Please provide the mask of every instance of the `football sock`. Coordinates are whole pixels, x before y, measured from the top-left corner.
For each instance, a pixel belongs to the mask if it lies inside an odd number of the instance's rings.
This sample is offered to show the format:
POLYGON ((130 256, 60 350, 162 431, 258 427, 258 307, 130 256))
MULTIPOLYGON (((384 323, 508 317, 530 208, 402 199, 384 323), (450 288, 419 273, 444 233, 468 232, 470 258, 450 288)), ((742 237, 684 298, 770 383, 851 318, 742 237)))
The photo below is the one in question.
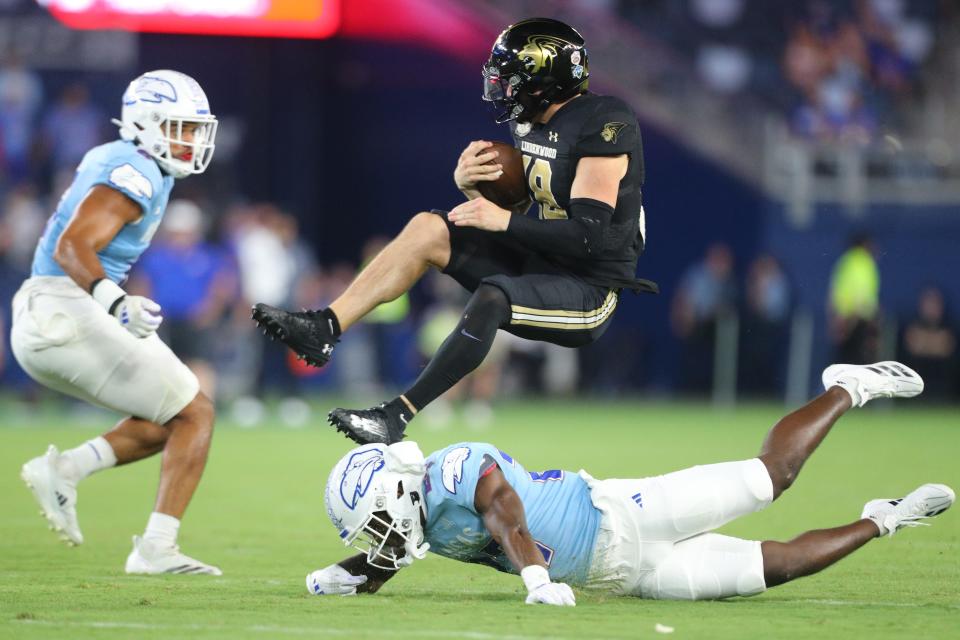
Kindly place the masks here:
POLYGON ((859 407, 865 404, 866 399, 862 397, 858 387, 858 383, 856 379, 852 377, 845 378, 842 378, 836 381, 837 382, 836 386, 840 387, 850 395, 853 407, 859 407))
POLYGON ((170 515, 157 512, 153 512, 150 516, 145 531, 143 538, 151 541, 162 547, 167 547, 175 545, 181 520, 170 515))
POLYGON ((401 420, 404 425, 408 424, 413 418, 415 414, 400 397, 398 397, 386 403, 383 407, 385 411, 401 420))
POLYGON ((116 456, 109 442, 100 435, 72 449, 63 452, 58 462, 58 471, 71 481, 78 482, 95 472, 115 466, 117 462, 116 456))
POLYGON ((330 330, 334 338, 339 338, 341 334, 341 330, 338 318, 331 308, 328 307, 321 310, 321 314, 327 322, 330 330))
POLYGON ((508 323, 511 316, 509 300, 501 289, 492 285, 483 284, 474 292, 456 328, 445 340, 411 388, 402 395, 419 411, 452 387, 466 375, 480 365, 490 349, 498 329, 508 323))

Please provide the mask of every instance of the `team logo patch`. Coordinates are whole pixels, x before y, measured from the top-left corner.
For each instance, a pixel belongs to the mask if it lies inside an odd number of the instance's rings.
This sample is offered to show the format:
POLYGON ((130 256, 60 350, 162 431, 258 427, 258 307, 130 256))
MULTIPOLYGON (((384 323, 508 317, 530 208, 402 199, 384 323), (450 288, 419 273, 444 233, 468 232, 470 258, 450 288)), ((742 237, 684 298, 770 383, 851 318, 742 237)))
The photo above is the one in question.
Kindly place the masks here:
POLYGON ((340 482, 340 496, 346 506, 352 510, 356 508, 358 502, 368 491, 376 472, 383 468, 385 464, 383 452, 379 449, 370 449, 353 454, 347 464, 340 482))
POLYGON ((602 139, 606 142, 616 144, 619 133, 627 124, 620 122, 610 122, 605 124, 600 134, 602 139))
POLYGON ((143 76, 132 90, 132 95, 128 95, 124 101, 128 105, 134 104, 138 101, 154 103, 160 103, 166 100, 170 102, 176 102, 178 98, 175 87, 168 81, 162 78, 151 76, 143 76))
POLYGON ((573 65, 579 65, 581 61, 581 52, 576 50, 571 53, 570 60, 573 65))
POLYGON ((515 134, 519 137, 523 137, 530 133, 532 126, 532 122, 527 122, 525 123, 518 123, 515 128, 515 134))
POLYGON ((571 72, 572 76, 576 79, 581 79, 584 73, 584 69, 582 65, 576 64, 571 68, 571 72))
POLYGON ((124 164, 112 170, 108 179, 110 183, 130 192, 136 196, 149 199, 153 197, 153 186, 148 178, 131 164, 124 164))
POLYGON ((441 468, 441 475, 443 484, 446 490, 452 494, 456 494, 456 487, 462 480, 464 462, 469 458, 471 452, 468 447, 459 447, 447 453, 443 460, 441 468))

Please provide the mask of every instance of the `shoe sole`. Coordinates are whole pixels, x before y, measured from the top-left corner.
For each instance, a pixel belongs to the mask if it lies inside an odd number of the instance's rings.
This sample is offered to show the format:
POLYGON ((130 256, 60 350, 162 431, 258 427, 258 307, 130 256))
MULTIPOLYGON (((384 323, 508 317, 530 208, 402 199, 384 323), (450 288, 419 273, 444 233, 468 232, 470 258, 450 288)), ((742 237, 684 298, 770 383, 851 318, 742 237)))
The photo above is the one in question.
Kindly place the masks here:
POLYGON ((338 432, 342 433, 349 439, 360 445, 373 444, 385 444, 387 443, 375 440, 365 439, 356 434, 351 428, 344 423, 347 422, 335 414, 340 410, 332 410, 328 415, 328 423, 335 428, 338 432))
POLYGON ((868 368, 874 373, 887 377, 892 377, 898 384, 907 385, 911 388, 897 389, 891 397, 902 398, 911 398, 921 394, 924 389, 924 384, 921 376, 914 370, 899 362, 893 361, 882 361, 876 363, 865 365, 839 364, 830 365, 823 371, 822 379, 825 389, 829 389, 828 380, 834 381, 840 376, 842 371, 849 369, 853 370, 863 368, 868 368), (894 376, 884 371, 875 369, 879 366, 887 366, 894 369, 902 370, 905 374, 904 376, 894 376))
POLYGON ((263 334, 273 341, 278 339, 297 354, 297 359, 305 362, 309 365, 318 368, 325 366, 329 360, 329 356, 323 356, 319 357, 314 354, 306 353, 299 348, 289 343, 286 329, 276 316, 280 314, 287 314, 282 310, 263 303, 259 303, 253 306, 251 317, 259 328, 263 329, 263 334))
POLYGON ((30 491, 41 508, 39 513, 48 523, 50 530, 54 531, 60 540, 72 547, 82 544, 82 538, 78 541, 69 534, 58 516, 58 510, 49 506, 46 494, 49 492, 44 490, 41 486, 42 481, 33 475, 26 464, 21 469, 20 477, 30 491))

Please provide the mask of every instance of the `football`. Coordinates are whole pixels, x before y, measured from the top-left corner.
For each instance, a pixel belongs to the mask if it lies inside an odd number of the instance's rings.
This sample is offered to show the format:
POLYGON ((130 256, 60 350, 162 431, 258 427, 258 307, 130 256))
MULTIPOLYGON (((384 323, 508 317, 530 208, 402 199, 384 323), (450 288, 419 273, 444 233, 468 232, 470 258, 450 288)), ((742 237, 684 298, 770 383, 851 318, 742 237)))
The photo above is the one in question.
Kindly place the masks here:
POLYGON ((494 149, 500 155, 486 164, 502 163, 503 173, 496 181, 481 181, 477 183, 477 188, 483 197, 505 209, 512 210, 525 209, 529 204, 529 199, 525 175, 520 151, 510 144, 501 142, 493 142, 493 146, 481 151, 485 153, 494 149))

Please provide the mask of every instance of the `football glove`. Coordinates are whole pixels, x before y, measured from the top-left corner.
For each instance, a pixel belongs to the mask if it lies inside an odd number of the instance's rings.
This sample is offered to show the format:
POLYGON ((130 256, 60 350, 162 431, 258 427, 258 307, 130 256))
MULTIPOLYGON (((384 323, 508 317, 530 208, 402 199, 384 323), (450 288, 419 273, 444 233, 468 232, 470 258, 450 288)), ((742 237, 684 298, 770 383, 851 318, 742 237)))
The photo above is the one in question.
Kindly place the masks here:
POLYGON ((354 576, 336 563, 323 569, 314 571, 306 576, 306 585, 309 592, 314 595, 334 595, 349 596, 356 595, 357 587, 367 582, 368 578, 364 575, 354 576))
POLYGON ((129 295, 115 283, 108 279, 101 279, 93 284, 91 291, 92 297, 103 306, 105 310, 116 318, 125 329, 138 338, 144 338, 156 332, 162 322, 161 309, 157 303, 145 297, 129 295))
POLYGON ((551 582, 548 572, 544 567, 537 565, 531 565, 524 568, 521 572, 521 576, 528 590, 528 595, 526 599, 526 604, 545 604, 559 606, 575 606, 575 598, 571 589, 567 584, 551 582))

